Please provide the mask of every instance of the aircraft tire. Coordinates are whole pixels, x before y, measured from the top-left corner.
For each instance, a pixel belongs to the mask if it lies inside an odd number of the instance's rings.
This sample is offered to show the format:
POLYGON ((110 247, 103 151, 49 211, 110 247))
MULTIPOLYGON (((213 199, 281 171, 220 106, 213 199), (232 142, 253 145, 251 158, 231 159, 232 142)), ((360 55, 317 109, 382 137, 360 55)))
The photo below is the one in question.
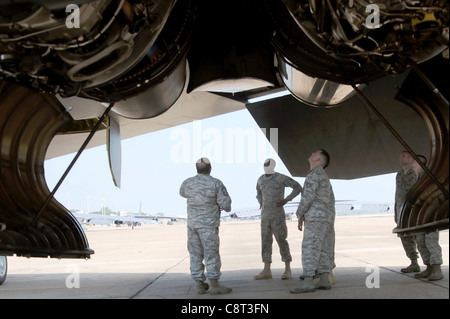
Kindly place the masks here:
POLYGON ((6 256, 0 256, 0 285, 2 285, 6 279, 7 273, 7 260, 6 256))

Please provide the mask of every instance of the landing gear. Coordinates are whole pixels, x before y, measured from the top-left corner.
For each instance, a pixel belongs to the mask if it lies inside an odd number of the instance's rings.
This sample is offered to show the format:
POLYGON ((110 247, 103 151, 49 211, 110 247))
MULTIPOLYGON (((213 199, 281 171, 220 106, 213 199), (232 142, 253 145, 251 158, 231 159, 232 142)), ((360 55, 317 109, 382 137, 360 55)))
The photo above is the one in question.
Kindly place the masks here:
POLYGON ((0 285, 2 285, 6 279, 7 273, 7 260, 6 256, 0 256, 0 285))

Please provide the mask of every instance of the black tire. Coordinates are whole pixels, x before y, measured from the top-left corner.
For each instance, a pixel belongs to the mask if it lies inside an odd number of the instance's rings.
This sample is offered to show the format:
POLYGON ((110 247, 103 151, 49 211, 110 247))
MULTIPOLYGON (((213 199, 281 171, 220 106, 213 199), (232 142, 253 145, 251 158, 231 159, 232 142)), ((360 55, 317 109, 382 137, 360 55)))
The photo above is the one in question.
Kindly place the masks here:
POLYGON ((6 279, 7 273, 7 260, 6 256, 0 256, 0 285, 2 285, 6 279))

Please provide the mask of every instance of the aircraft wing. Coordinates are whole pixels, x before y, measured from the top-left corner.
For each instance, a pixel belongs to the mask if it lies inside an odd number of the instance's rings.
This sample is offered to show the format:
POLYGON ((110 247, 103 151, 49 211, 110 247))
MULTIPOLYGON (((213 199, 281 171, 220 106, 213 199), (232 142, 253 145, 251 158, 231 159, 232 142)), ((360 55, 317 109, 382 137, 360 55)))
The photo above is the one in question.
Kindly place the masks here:
POLYGON ((399 225, 395 232, 408 233, 448 228, 448 175, 449 157, 448 86, 449 4, 447 0, 436 0, 430 8, 427 0, 420 0, 412 7, 402 0, 388 5, 382 0, 348 2, 293 0, 158 0, 154 1, 68 0, 46 1, 0 0, 0 225, 0 253, 36 257, 87 258, 93 253, 77 220, 56 200, 46 185, 43 166, 45 159, 105 143, 107 137, 114 180, 120 184, 120 140, 192 121, 247 108, 261 128, 265 128, 285 164, 293 176, 306 176, 307 169, 306 157, 317 148, 326 148, 332 155, 329 177, 347 179, 395 171, 399 151, 407 147, 414 154, 423 153, 429 160, 421 180, 412 188, 403 204, 399 225), (273 92, 290 95, 269 100, 273 92))
MULTIPOLYGON (((161 115, 147 119, 130 119, 114 114, 110 114, 120 125, 121 140, 173 127, 194 121, 216 116, 227 113, 245 109, 245 103, 237 101, 209 92, 194 92, 187 94, 184 88, 179 100, 174 105, 161 115)), ((58 98, 65 109, 71 109, 70 113, 74 120, 81 120, 87 118, 94 118, 99 117, 106 108, 99 102, 77 97, 72 97, 66 99, 58 98)), ((59 134, 54 137, 46 153, 46 159, 57 157, 63 155, 77 152, 81 145, 88 135, 88 132, 84 133, 70 134, 59 134)), ((89 144, 89 147, 94 147, 106 144, 106 130, 102 130, 97 132, 89 144)))
MULTIPOLYGON (((396 172, 399 168, 398 155, 404 148, 386 128, 380 120, 355 96, 333 108, 314 108, 300 101, 290 95, 284 97, 247 105, 250 112, 261 128, 277 128, 278 154, 292 175, 302 177, 306 176, 309 170, 308 156, 318 148, 323 148, 329 152, 331 157, 330 165, 326 170, 331 179, 353 179, 396 172)), ((380 79, 369 84, 364 89, 364 93, 379 109, 392 124, 398 132, 418 154, 430 155, 429 138, 425 122, 421 118, 412 108, 395 99, 407 75, 398 76, 380 79)))

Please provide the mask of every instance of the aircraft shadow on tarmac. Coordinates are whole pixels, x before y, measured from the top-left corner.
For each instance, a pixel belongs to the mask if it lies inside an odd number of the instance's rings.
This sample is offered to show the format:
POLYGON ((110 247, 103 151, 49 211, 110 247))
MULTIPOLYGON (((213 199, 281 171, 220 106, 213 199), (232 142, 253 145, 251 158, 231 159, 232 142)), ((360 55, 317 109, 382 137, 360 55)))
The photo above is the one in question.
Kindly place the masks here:
POLYGON ((378 270, 368 267, 339 267, 334 270, 335 283, 330 290, 317 290, 313 293, 303 294, 292 294, 288 291, 297 287, 300 282, 301 269, 293 269, 293 278, 289 280, 280 280, 283 269, 277 268, 272 270, 273 278, 266 280, 253 280, 253 275, 258 273, 261 269, 253 269, 226 271, 222 271, 221 284, 233 288, 232 294, 223 295, 212 295, 208 294, 200 295, 196 293, 195 284, 188 273, 171 272, 163 273, 80 273, 79 277, 66 273, 28 274, 10 274, 7 280, 0 288, 0 299, 157 299, 259 299, 263 300, 276 299, 402 299, 408 298, 431 299, 449 298, 449 266, 443 266, 444 279, 436 282, 415 279, 412 274, 404 274, 400 272, 401 266, 396 267, 392 266, 386 267, 380 266, 378 270))

